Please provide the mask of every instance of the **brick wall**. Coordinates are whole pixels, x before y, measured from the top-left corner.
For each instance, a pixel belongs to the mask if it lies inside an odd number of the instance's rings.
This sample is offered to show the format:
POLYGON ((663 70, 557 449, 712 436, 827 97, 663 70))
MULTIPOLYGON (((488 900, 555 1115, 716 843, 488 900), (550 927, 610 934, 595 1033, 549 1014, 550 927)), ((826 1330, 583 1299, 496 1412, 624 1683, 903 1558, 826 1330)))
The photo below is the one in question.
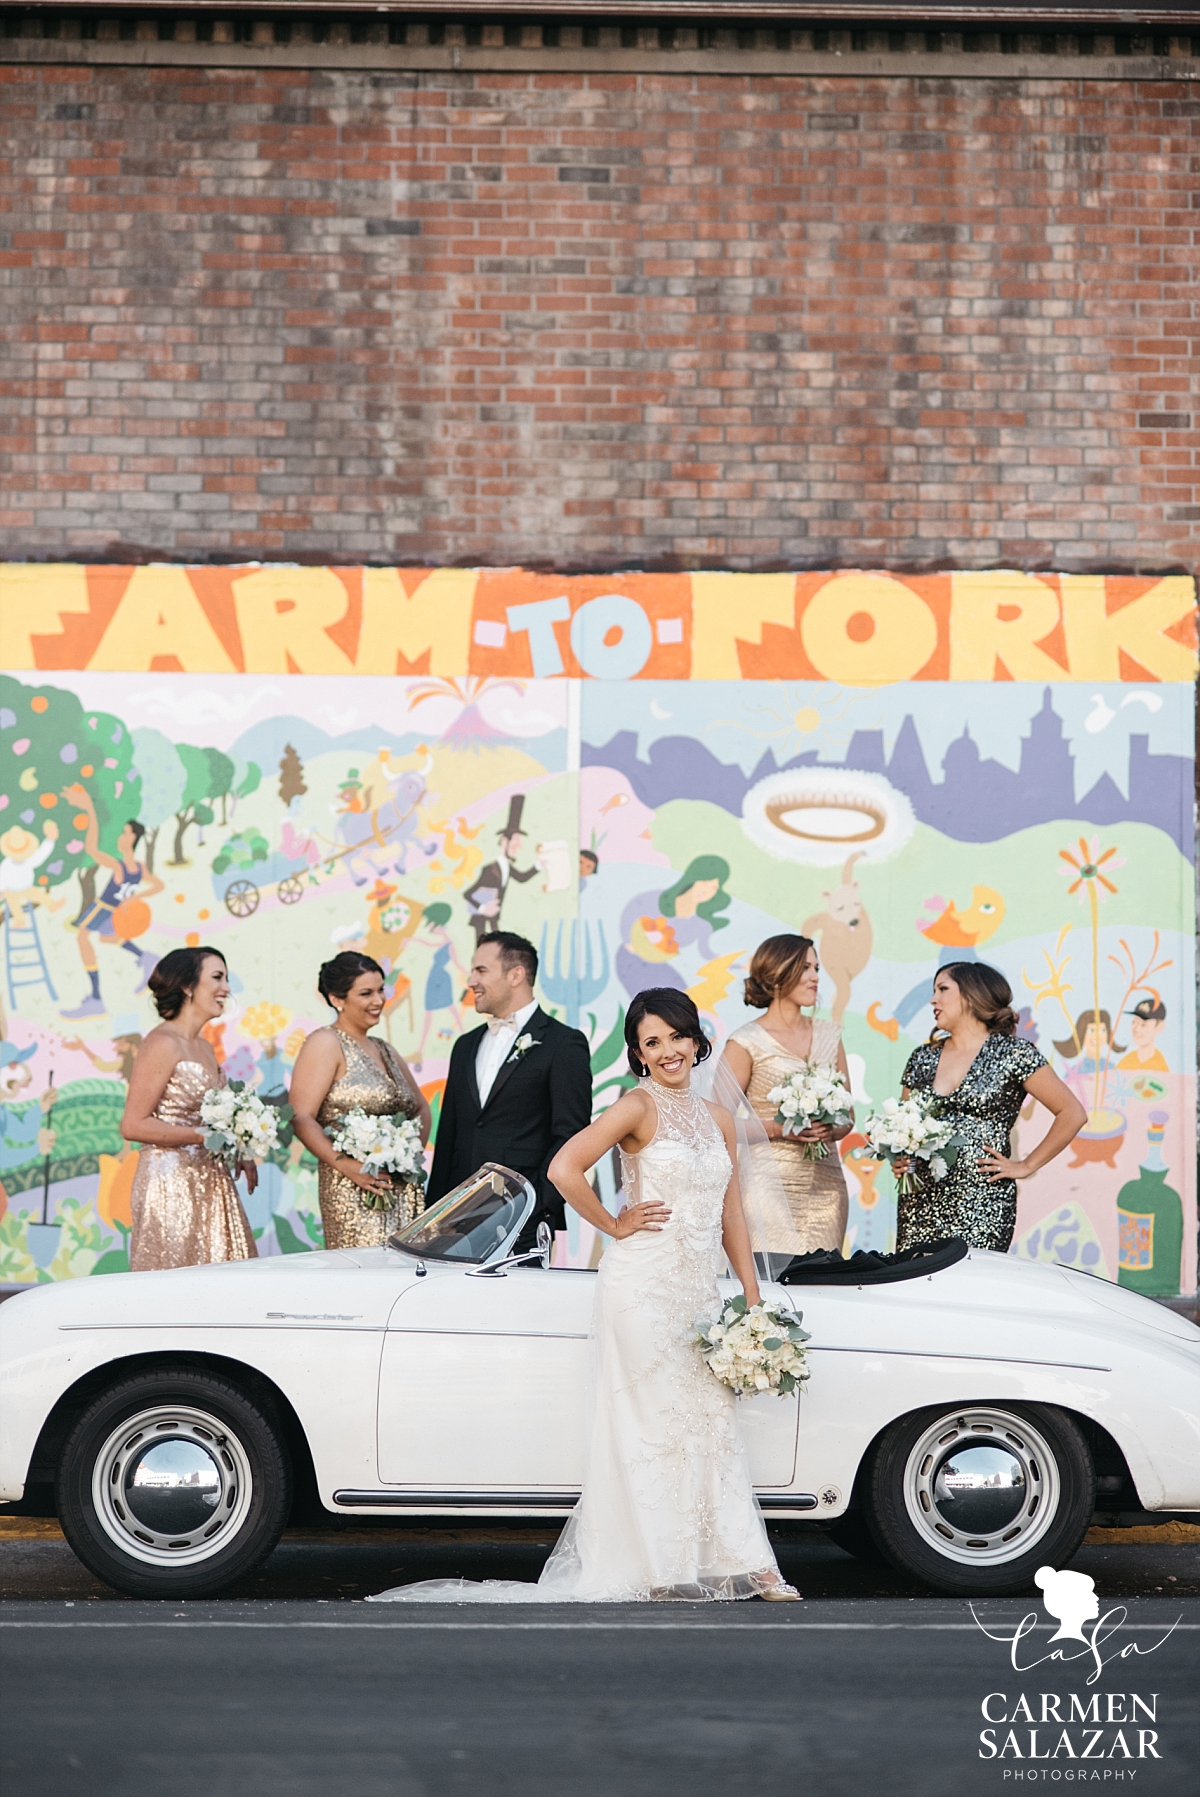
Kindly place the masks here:
POLYGON ((1200 529, 1196 379, 1197 219, 1194 173, 1200 106, 1185 83, 216 70, 40 67, 0 68, 6 224, 0 251, 8 358, 1 546, 6 557, 261 558, 609 565, 1052 565, 1065 570, 1194 568, 1200 529))

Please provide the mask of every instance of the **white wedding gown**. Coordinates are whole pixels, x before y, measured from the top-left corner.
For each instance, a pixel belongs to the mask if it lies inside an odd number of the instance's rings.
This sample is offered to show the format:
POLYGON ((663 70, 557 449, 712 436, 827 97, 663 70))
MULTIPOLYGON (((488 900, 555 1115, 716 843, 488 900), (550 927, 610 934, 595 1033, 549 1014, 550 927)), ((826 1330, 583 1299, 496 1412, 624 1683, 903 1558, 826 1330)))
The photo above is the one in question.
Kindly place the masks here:
POLYGON ((724 1265, 721 1211, 732 1167, 720 1132, 703 1100, 644 1081, 658 1107, 658 1125, 651 1143, 636 1156, 621 1155, 626 1202, 660 1200, 672 1213, 662 1232, 643 1231, 607 1244, 598 1273, 591 1334, 590 1425, 583 1493, 536 1585, 514 1581, 431 1580, 394 1588, 370 1601, 522 1603, 748 1598, 781 1581, 754 1493, 732 1392, 711 1373, 693 1344, 698 1319, 713 1320, 721 1307, 716 1281, 724 1265))

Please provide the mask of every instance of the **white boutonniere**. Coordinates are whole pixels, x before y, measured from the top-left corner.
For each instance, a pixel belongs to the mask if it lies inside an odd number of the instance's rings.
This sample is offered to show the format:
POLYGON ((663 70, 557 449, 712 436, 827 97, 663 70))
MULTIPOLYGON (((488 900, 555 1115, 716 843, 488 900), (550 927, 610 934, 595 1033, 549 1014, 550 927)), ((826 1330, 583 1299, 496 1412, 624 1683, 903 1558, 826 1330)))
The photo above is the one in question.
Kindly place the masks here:
POLYGON ((519 1061, 525 1054, 538 1045, 538 1039, 528 1032, 518 1038, 509 1057, 509 1061, 519 1061))

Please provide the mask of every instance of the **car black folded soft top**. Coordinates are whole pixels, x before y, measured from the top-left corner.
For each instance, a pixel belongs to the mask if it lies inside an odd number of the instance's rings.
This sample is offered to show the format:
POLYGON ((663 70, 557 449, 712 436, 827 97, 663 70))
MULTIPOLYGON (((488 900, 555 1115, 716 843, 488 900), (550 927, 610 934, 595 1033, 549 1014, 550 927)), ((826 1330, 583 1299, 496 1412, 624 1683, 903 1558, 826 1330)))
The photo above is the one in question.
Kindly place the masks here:
POLYGON ((967 1255, 970 1246, 964 1239, 956 1237, 935 1242, 923 1243, 892 1255, 860 1250, 847 1258, 833 1251, 816 1251, 793 1258, 775 1279, 786 1286, 818 1284, 857 1285, 889 1283, 931 1275, 953 1265, 967 1255))

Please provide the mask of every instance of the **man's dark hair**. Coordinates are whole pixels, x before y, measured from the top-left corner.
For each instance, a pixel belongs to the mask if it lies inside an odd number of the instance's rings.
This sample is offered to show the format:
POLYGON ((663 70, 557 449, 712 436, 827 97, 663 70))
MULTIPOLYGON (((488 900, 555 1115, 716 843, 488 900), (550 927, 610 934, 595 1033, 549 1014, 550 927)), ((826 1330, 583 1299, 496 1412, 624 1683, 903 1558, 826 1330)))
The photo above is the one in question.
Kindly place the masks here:
POLYGON ((481 936, 477 946, 481 947, 491 944, 498 946, 501 969, 506 972, 519 963, 525 970, 529 984, 533 986, 537 978, 539 963, 537 951, 528 940, 515 933, 506 931, 493 931, 481 936))
POLYGON ((136 819, 127 819, 127 826, 133 833, 133 847, 137 849, 146 833, 146 826, 136 819))
POLYGON ((592 865, 593 871, 598 870, 599 861, 598 856, 594 850, 583 848, 579 851, 581 857, 590 861, 592 865))

